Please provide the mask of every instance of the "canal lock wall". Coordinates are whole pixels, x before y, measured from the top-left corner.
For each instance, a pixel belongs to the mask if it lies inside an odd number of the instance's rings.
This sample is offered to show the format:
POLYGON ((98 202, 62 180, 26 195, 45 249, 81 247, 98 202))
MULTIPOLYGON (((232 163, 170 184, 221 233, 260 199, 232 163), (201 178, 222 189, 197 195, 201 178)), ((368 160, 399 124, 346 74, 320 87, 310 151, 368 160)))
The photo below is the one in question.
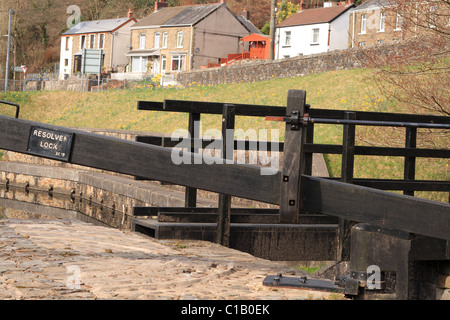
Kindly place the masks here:
MULTIPOLYGON (((0 162, 0 204, 8 202, 9 215, 18 216, 23 211, 31 211, 29 206, 33 205, 33 212, 38 212, 41 219, 50 213, 49 217, 62 217, 70 215, 77 215, 78 219, 84 218, 78 214, 87 216, 99 222, 115 228, 130 230, 133 213, 133 207, 181 207, 185 205, 185 187, 170 185, 155 181, 145 181, 138 180, 134 177, 71 164, 64 162, 7 151, 3 151, 4 156, 0 162), (65 210, 67 214, 63 214, 61 210, 65 210)), ((98 129, 81 129, 94 133, 135 141, 137 135, 142 135, 144 132, 118 130, 98 129)), ((198 190, 197 207, 217 207, 219 194, 198 190)), ((276 207, 268 204, 233 197, 232 201, 233 205, 244 207, 276 207)))

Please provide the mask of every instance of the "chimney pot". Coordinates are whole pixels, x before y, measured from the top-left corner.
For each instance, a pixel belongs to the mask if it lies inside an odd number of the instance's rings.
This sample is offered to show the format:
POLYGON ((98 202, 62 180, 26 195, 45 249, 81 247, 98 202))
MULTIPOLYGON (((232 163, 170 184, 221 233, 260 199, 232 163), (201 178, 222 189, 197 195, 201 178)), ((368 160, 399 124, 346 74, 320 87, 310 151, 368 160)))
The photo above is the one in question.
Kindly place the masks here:
POLYGON ((155 4, 155 8, 154 12, 156 12, 160 10, 160 9, 164 7, 168 7, 170 5, 163 0, 161 1, 156 1, 155 4))
POLYGON ((133 12, 131 8, 130 8, 127 14, 127 18, 129 19, 133 17, 133 12))

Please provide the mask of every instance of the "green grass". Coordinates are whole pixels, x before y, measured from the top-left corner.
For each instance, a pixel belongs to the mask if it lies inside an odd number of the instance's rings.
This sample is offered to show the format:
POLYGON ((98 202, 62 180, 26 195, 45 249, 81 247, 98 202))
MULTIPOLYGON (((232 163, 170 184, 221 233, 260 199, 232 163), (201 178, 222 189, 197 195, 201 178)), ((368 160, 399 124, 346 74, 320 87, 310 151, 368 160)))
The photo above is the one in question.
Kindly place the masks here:
MULTIPOLYGON (((282 106, 286 106, 288 90, 293 89, 307 90, 307 103, 314 108, 360 111, 395 112, 410 112, 400 109, 391 98, 381 95, 372 80, 373 71, 368 69, 355 69, 313 74, 302 77, 275 79, 253 83, 225 84, 214 86, 192 84, 185 88, 151 88, 141 85, 128 89, 115 89, 101 92, 85 93, 63 91, 51 92, 25 92, 0 93, 0 99, 19 103, 21 107, 21 118, 62 126, 131 130, 166 133, 170 134, 177 129, 187 129, 188 116, 184 114, 137 110, 137 100, 160 101, 167 99, 222 102, 282 106)), ((403 159, 390 157, 369 157, 357 156, 355 162, 355 178, 402 178, 403 166, 403 159)), ((404 129, 389 130, 385 128, 357 127, 357 145, 379 145, 402 146, 404 142, 404 129)), ((417 161, 417 179, 450 180, 449 159, 440 159, 429 161, 417 161)), ((263 118, 245 117, 236 117, 236 129, 256 129, 279 129, 281 141, 284 136, 284 123, 267 121, 263 118)), ((314 143, 342 144, 342 126, 332 125, 316 125, 314 143)), ((221 128, 221 115, 202 115, 202 131, 221 128)), ((332 176, 340 176, 340 156, 332 155, 325 155, 329 171, 332 176)), ((448 147, 448 140, 444 137, 433 141, 434 144, 448 147)), ((0 113, 13 115, 14 108, 0 106, 0 113)), ((430 197, 435 200, 446 199, 449 195, 435 193, 430 197)), ((418 139, 418 146, 426 145, 427 141, 418 139)))

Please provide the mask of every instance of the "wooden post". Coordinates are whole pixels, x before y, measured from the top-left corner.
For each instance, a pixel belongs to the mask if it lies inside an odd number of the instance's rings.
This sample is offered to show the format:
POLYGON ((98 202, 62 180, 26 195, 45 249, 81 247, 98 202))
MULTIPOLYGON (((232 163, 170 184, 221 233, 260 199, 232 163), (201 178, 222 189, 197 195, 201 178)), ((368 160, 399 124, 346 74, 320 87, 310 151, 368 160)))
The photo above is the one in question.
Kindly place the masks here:
MULTIPOLYGON (((201 117, 200 113, 194 113, 190 112, 189 115, 189 125, 188 129, 191 140, 191 146, 189 151, 193 153, 198 153, 199 149, 194 147, 195 143, 194 141, 200 137, 200 117, 201 117)), ((196 207, 197 197, 197 189, 188 187, 186 187, 185 196, 185 207, 196 207)))
MULTIPOLYGON (((405 157, 404 168, 404 180, 414 180, 415 178, 415 172, 416 158, 414 157, 405 157)), ((411 127, 407 127, 406 130, 405 148, 416 148, 417 130, 417 128, 411 127)), ((414 190, 404 190, 403 193, 405 195, 414 196, 414 190)))
MULTIPOLYGON (((312 175, 313 157, 313 153, 305 153, 305 169, 304 174, 307 175, 312 175)), ((314 140, 314 123, 309 123, 306 129, 306 143, 308 143, 312 144, 314 140)))
MULTIPOLYGON (((235 106, 230 104, 225 104, 223 108, 222 129, 222 157, 224 160, 233 160, 234 156, 234 139, 235 117, 235 106)), ((224 246, 229 246, 230 236, 231 199, 231 196, 226 194, 219 194, 217 233, 216 238, 216 242, 224 246)), ((220 180, 222 177, 218 177, 220 180)))
MULTIPOLYGON (((349 124, 344 125, 343 138, 343 148, 341 170, 341 181, 349 184, 353 183, 354 160, 355 148, 355 125, 349 124)), ((339 251, 341 256, 340 260, 347 261, 350 259, 350 250, 351 242, 350 237, 351 233, 351 229, 356 223, 356 222, 344 219, 339 219, 339 251)), ((353 112, 345 112, 345 120, 355 120, 357 115, 353 112)))
POLYGON ((280 199, 280 223, 296 223, 300 212, 302 199, 301 194, 301 176, 305 170, 305 158, 303 154, 304 145, 306 138, 306 128, 301 124, 293 124, 292 119, 302 119, 305 113, 306 91, 300 90, 289 90, 286 111, 286 116, 291 118, 291 122, 286 124, 285 139, 283 155, 283 160, 282 181, 280 199))

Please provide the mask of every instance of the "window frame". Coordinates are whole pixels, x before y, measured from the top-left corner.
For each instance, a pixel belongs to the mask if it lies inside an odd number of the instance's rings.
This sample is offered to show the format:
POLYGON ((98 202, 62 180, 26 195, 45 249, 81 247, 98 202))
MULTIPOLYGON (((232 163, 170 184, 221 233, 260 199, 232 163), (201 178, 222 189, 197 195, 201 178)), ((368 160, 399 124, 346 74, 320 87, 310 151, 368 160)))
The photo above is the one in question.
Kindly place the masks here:
POLYGON ((310 44, 315 44, 313 45, 319 44, 320 34, 320 28, 313 28, 312 31, 312 43, 310 44), (316 36, 316 40, 315 38, 316 36))
POLYGON ((177 54, 172 54, 172 60, 171 67, 171 71, 175 72, 179 72, 184 71, 186 63, 186 54, 181 54, 175 53, 177 54), (174 68, 175 64, 175 62, 179 62, 177 63, 178 67, 176 69, 174 68))
POLYGON ((177 48, 183 48, 184 42, 184 36, 183 31, 178 31, 177 34, 177 48))
POLYGON ((292 31, 290 30, 286 30, 288 31, 284 31, 284 45, 282 46, 287 47, 291 47, 292 43, 292 31))
POLYGON ((160 32, 155 32, 154 39, 154 49, 158 49, 160 48, 160 44, 161 36, 160 32))
POLYGON ((382 11, 381 13, 380 11, 380 18, 379 27, 379 31, 377 32, 385 32, 385 26, 386 16, 386 12, 382 11))
POLYGON ((139 36, 139 49, 145 49, 146 43, 146 34, 144 33, 140 33, 139 36))
POLYGON ((360 34, 366 34, 367 26, 367 14, 362 14, 361 17, 361 23, 360 34))
POLYGON ((104 34, 100 34, 99 37, 99 48, 102 49, 104 48, 105 40, 105 34, 103 33, 104 34))
POLYGON ((162 37, 162 48, 167 48, 168 42, 168 32, 163 32, 162 37))
POLYGON ((95 38, 96 38, 95 34, 91 34, 89 37, 89 47, 90 49, 94 49, 95 47, 95 38))

